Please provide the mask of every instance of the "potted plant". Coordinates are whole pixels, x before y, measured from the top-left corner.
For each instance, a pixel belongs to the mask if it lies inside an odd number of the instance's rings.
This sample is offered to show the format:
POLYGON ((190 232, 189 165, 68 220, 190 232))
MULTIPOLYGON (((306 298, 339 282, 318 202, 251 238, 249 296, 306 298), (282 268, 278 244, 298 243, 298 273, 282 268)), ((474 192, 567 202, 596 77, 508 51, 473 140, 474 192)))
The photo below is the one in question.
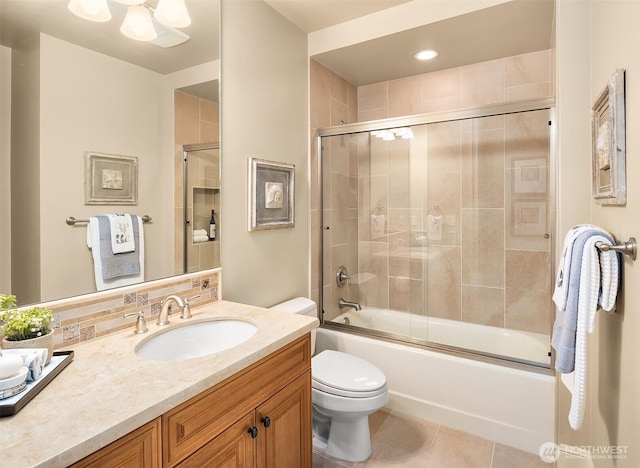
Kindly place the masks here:
POLYGON ((10 349, 13 348, 48 348, 48 353, 46 363, 49 364, 53 351, 53 332, 51 325, 53 318, 52 311, 44 307, 35 306, 24 309, 16 309, 16 296, 0 294, 0 319, 3 323, 2 328, 3 339, 2 340, 2 348, 10 349))

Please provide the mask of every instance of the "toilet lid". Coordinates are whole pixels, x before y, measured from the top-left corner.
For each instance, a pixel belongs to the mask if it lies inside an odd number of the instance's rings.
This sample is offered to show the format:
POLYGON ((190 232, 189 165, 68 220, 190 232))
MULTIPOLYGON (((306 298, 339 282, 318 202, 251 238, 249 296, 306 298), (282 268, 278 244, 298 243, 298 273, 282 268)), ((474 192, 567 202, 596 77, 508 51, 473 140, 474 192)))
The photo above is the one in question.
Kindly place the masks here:
POLYGON ((327 350, 320 353, 312 358, 312 376, 313 380, 327 387, 334 389, 350 392, 361 392, 369 394, 385 387, 386 383, 386 378, 383 372, 375 366, 367 361, 358 357, 344 353, 331 350, 327 350))

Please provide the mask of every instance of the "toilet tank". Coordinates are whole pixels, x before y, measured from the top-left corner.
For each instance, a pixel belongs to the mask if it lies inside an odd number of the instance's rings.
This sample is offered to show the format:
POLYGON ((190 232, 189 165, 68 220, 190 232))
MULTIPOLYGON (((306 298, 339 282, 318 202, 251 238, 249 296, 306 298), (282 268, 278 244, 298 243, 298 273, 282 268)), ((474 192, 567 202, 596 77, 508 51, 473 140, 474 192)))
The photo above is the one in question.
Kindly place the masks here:
MULTIPOLYGON (((305 297, 298 297, 273 306, 270 309, 288 313, 304 315, 317 318, 317 306, 315 302, 305 297)), ((313 355, 315 352, 316 330, 315 329, 311 331, 311 354, 313 355)))

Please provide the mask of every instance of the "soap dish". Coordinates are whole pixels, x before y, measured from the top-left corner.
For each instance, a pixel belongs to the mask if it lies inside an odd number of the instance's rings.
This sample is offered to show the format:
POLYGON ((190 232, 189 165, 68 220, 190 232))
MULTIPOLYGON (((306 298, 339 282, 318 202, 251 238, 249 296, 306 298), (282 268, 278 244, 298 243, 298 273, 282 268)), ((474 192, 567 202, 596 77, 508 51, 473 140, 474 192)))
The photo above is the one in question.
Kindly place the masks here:
POLYGON ((17 395, 26 389, 27 387, 26 381, 23 381, 22 383, 10 388, 8 388, 4 390, 0 390, 0 400, 6 399, 14 396, 17 395))

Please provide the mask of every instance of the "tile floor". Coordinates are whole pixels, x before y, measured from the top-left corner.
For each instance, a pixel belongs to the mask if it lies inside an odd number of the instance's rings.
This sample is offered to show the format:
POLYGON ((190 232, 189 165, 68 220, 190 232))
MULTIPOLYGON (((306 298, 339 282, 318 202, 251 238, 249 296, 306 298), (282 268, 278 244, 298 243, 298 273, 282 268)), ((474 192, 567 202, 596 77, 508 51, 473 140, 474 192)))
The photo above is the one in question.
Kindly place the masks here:
POLYGON ((358 463, 339 461, 314 452, 313 461, 313 468, 360 468, 364 467, 441 468, 548 468, 554 466, 544 462, 536 455, 525 452, 488 440, 442 426, 438 424, 404 414, 389 411, 382 409, 369 417, 373 451, 371 456, 366 462, 358 463))

